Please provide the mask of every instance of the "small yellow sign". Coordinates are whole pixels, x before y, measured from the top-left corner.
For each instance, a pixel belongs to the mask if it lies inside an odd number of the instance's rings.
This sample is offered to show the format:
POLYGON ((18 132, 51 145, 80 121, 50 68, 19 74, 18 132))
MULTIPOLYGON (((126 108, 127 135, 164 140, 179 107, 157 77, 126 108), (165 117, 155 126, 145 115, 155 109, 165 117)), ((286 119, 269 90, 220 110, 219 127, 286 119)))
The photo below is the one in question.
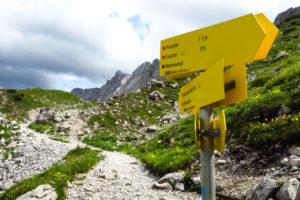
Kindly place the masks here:
POLYGON ((224 65, 227 66, 239 63, 248 63, 254 58, 265 37, 266 33, 254 14, 249 14, 244 16, 201 29, 180 35, 161 41, 160 76, 167 76, 168 78, 184 74, 194 73, 205 70, 217 60, 224 59, 224 65))
POLYGON ((181 113, 189 112, 194 110, 221 100, 225 98, 224 81, 224 61, 225 60, 221 59, 210 67, 205 72, 200 74, 194 79, 182 87, 181 86, 178 102, 181 113))
POLYGON ((224 99, 213 104, 214 109, 215 108, 235 103, 241 101, 246 100, 247 98, 247 91, 246 70, 246 66, 244 63, 240 63, 230 67, 229 69, 225 69, 224 74, 224 85, 234 81, 235 85, 234 88, 231 89, 225 92, 225 99, 224 99))

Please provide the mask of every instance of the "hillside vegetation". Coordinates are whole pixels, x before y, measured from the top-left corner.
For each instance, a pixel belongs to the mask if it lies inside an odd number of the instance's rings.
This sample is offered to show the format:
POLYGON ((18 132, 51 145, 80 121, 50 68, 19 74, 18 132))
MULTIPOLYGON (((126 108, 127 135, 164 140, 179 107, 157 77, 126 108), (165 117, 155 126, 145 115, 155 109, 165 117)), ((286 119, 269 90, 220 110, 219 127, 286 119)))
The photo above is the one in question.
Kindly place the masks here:
MULTIPOLYGON (((254 148, 263 146, 267 147, 279 143, 283 145, 290 144, 300 145, 300 55, 300 18, 294 18, 279 25, 280 31, 267 58, 247 64, 248 88, 248 100, 215 110, 215 112, 225 109, 228 132, 227 137, 227 148, 234 149, 237 144, 244 144, 254 148)), ((199 156, 194 147, 193 116, 181 119, 169 126, 162 123, 162 116, 174 112, 174 107, 178 98, 179 88, 194 77, 192 76, 166 81, 166 87, 159 87, 152 84, 138 92, 126 94, 112 99, 102 106, 99 114, 91 117, 89 123, 92 128, 96 121, 100 125, 94 130, 93 135, 83 139, 86 143, 111 150, 115 149, 129 153, 141 159, 153 171, 161 174, 186 168, 194 160, 199 156), (160 125, 161 129, 154 134, 146 132, 146 128, 137 125, 136 120, 141 120, 145 122, 146 126, 152 124, 160 125), (149 94, 154 91, 158 91, 165 96, 157 101, 149 100, 149 94), (179 83, 176 88, 168 87, 168 84, 179 83)))
POLYGON ((87 108, 97 104, 90 102, 86 102, 82 100, 78 97, 70 93, 62 91, 56 90, 49 90, 38 88, 34 88, 32 89, 19 90, 11 89, 0 89, 0 112, 7 115, 8 118, 19 121, 22 121, 28 117, 27 113, 29 110, 42 107, 51 107, 56 108, 60 110, 70 108, 87 108))

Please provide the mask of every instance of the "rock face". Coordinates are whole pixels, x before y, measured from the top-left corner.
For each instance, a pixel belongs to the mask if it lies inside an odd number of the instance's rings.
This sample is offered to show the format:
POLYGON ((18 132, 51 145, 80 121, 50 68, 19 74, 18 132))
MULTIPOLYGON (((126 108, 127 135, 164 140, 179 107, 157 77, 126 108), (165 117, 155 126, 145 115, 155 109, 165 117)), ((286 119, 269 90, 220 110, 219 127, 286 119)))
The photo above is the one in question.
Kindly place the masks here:
POLYGON ((300 6, 299 6, 295 8, 290 8, 287 10, 277 15, 274 21, 274 24, 277 25, 289 19, 298 15, 300 15, 300 6))
POLYGON ((120 90, 120 86, 121 88, 128 80, 131 76, 129 74, 125 73, 124 73, 119 70, 116 73, 112 79, 107 81, 105 85, 100 88, 93 88, 87 89, 75 88, 70 92, 85 100, 92 101, 96 101, 98 97, 102 97, 106 99, 116 94, 115 93, 115 92, 120 90))
POLYGON ((105 85, 100 88, 95 88, 87 89, 75 88, 70 92, 85 100, 94 101, 98 98, 102 98, 107 99, 110 97, 123 94, 123 93, 135 91, 138 89, 145 87, 147 83, 156 78, 159 77, 159 59, 155 59, 152 63, 150 62, 146 62, 137 67, 137 68, 132 75, 127 74, 120 71, 117 71, 115 75, 112 79, 107 81, 105 85))
POLYGON ((137 69, 135 70, 130 78, 125 85, 116 92, 116 95, 118 95, 122 94, 126 92, 131 92, 144 87, 150 80, 158 77, 159 75, 159 61, 158 59, 154 59, 152 63, 148 62, 146 62, 137 67, 137 69))
POLYGON ((274 180, 269 178, 265 178, 253 189, 249 190, 246 197, 246 200, 266 200, 272 196, 276 190, 277 189, 277 185, 275 181, 274 180))
POLYGON ((277 191, 276 197, 280 200, 295 200, 300 199, 300 182, 295 178, 293 178, 285 182, 278 192, 277 191))

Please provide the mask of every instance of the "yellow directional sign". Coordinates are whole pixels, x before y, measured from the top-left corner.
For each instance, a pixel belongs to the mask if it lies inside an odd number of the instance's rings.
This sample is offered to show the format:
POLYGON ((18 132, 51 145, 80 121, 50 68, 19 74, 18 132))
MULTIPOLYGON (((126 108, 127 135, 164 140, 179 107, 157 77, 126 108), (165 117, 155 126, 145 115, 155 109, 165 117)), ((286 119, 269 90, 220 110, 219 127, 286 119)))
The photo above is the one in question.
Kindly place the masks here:
POLYGON ((213 104, 214 109, 215 108, 235 103, 241 101, 246 100, 247 98, 247 91, 246 70, 246 66, 244 63, 240 63, 233 66, 228 69, 225 69, 224 74, 224 85, 234 81, 234 88, 230 89, 225 92, 225 99, 217 102, 213 104))
POLYGON ((225 60, 221 59, 213 65, 208 68, 205 72, 199 75, 194 79, 182 87, 181 86, 178 102, 181 113, 189 112, 194 110, 221 100, 225 98, 224 83, 224 61, 225 60))
POLYGON ((266 37, 265 37, 256 54, 252 60, 256 60, 265 58, 267 56, 270 49, 279 31, 277 27, 262 13, 256 15, 255 16, 266 33, 266 37))
MULTIPOLYGON (((227 66, 242 62, 247 63, 251 61, 254 57, 265 37, 266 33, 256 17, 252 13, 244 16, 201 29, 180 35, 161 41, 160 76, 167 76, 167 78, 171 78, 185 74, 201 71, 206 69, 210 66, 217 60, 224 58, 224 65, 227 66)), ((260 21, 265 21, 265 19, 259 17, 260 21)))

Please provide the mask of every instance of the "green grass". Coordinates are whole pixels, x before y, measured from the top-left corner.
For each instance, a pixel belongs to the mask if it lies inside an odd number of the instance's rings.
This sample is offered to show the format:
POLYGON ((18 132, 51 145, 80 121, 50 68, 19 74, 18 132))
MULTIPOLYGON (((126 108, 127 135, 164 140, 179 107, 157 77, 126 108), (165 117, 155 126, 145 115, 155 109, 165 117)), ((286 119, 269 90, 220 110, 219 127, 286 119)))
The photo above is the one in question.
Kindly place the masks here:
POLYGON ((195 150, 193 126, 190 125, 193 124, 193 120, 192 116, 184 119, 177 122, 171 126, 161 130, 156 137, 142 144, 136 145, 137 144, 132 145, 124 144, 119 146, 117 150, 123 151, 132 155, 142 160, 146 164, 147 168, 153 172, 161 175, 170 172, 177 171, 182 169, 186 169, 189 165, 198 155, 195 150))
POLYGON ((33 130, 35 130, 37 132, 43 133, 45 132, 50 128, 54 127, 54 124, 53 123, 49 124, 41 124, 33 122, 33 123, 30 124, 29 127, 30 128, 33 130))
POLYGON ((100 135, 86 136, 83 140, 83 142, 92 146, 100 148, 104 150, 111 151, 115 150, 117 147, 117 137, 113 134, 109 133, 105 133, 100 135))
POLYGON ((65 143, 69 143, 69 141, 67 140, 62 139, 64 138, 56 137, 49 137, 53 140, 58 141, 65 143))
POLYGON ((75 176, 80 173, 85 173, 91 169, 100 159, 97 152, 88 148, 82 148, 78 147, 75 149, 70 151, 65 157, 63 163, 59 164, 55 164, 49 169, 43 173, 34 176, 24 180, 14 185, 3 193, 0 197, 0 199, 5 200, 12 200, 33 189, 40 185, 45 184, 49 184, 54 187, 56 192, 58 196, 57 200, 62 200, 66 198, 65 189, 67 185, 67 181, 71 181, 75 180, 75 176))
POLYGON ((68 108, 75 108, 84 109, 98 104, 95 102, 87 102, 82 100, 78 97, 70 93, 62 91, 56 90, 49 90, 38 88, 32 89, 17 90, 11 89, 0 89, 0 94, 1 92, 0 99, 0 112, 6 114, 8 118, 11 118, 18 121, 22 121, 28 118, 27 114, 29 110, 42 107, 51 107, 55 108, 63 105, 68 108))

